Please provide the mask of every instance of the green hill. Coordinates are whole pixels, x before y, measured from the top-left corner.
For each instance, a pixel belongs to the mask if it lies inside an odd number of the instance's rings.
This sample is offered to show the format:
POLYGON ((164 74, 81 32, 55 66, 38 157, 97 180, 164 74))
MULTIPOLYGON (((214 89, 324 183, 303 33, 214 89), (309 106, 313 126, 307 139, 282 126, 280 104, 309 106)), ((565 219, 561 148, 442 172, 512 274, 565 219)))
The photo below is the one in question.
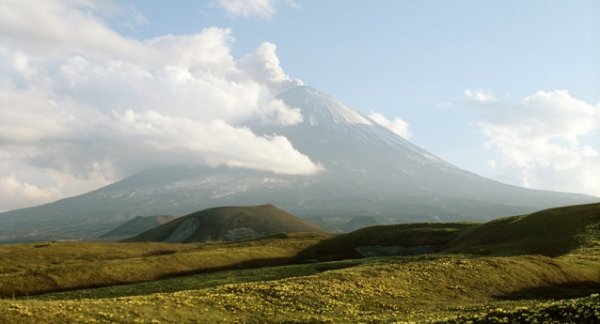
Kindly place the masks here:
POLYGON ((323 261, 330 260, 340 260, 365 256, 388 255, 409 255, 438 252, 447 244, 458 237, 463 232, 477 226, 475 223, 417 223, 414 224, 380 225, 360 229, 349 233, 331 237, 308 249, 300 254, 304 259, 315 259, 323 261))
POLYGON ((579 249, 600 249, 600 204, 589 204, 549 209, 526 215, 503 218, 480 225, 471 229, 449 244, 444 250, 450 252, 502 255, 540 254, 548 256, 558 256, 579 249))
POLYGON ((301 256, 307 259, 328 260, 338 260, 368 256, 401 255, 413 255, 437 252, 494 255, 516 255, 539 254, 550 256, 558 256, 579 249, 600 249, 600 204, 590 204, 549 209, 526 215, 508 217, 481 224, 471 223, 424 223, 372 226, 329 238, 302 252, 301 256))
POLYGON ((168 215, 157 215, 155 216, 137 216, 121 225, 106 233, 99 237, 102 239, 115 240, 120 240, 137 235, 151 229, 163 224, 167 223, 177 218, 176 216, 168 215))
POLYGON ((259 206, 233 207, 223 207, 213 208, 193 213, 174 220, 126 240, 130 242, 145 242, 149 241, 178 243, 183 242, 234 241, 250 239, 262 236, 280 233, 306 232, 313 233, 326 233, 316 226, 286 212, 272 205, 261 205, 259 206))
MULTIPOLYGON (((504 323, 521 322, 600 323, 600 204, 551 209, 521 216, 506 218, 483 224, 457 223, 426 223, 371 227, 340 235, 305 233, 282 234, 241 242, 193 244, 149 243, 98 243, 82 242, 0 245, 0 296, 0 323, 77 322, 243 322, 250 323, 331 322, 504 323), (391 248, 403 255, 360 258, 363 247, 391 248), (349 258, 353 260, 318 262, 349 258), (47 295, 33 295, 52 291, 47 295)), ((278 210, 270 205, 245 208, 224 208, 199 212, 227 220, 241 210, 278 210)))

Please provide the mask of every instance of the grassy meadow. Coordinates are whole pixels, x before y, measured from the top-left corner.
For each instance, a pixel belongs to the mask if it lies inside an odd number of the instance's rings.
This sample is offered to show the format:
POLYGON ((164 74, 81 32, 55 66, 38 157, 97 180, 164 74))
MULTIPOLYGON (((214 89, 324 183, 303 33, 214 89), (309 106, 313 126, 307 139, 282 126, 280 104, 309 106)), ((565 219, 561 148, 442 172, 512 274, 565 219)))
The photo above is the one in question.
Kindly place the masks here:
POLYGON ((180 244, 150 243, 48 243, 5 245, 0 247, 0 323, 30 323, 115 322, 119 323, 244 322, 254 323, 333 322, 353 323, 358 322, 523 323, 600 323, 600 204, 555 209, 523 216, 506 218, 484 224, 412 224, 374 227, 343 235, 285 234, 237 243, 180 244), (436 246, 436 252, 418 255, 384 256, 362 258, 354 252, 357 246, 436 246))

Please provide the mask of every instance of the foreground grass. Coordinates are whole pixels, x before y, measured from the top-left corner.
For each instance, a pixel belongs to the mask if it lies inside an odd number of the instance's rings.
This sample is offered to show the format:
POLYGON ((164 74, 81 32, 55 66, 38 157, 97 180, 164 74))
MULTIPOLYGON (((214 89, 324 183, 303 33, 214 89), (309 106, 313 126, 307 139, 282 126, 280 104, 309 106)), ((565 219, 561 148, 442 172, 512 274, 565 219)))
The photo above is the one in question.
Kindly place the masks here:
POLYGON ((600 321, 600 294, 592 294, 588 297, 581 298, 537 303, 526 303, 520 306, 510 305, 504 308, 500 307, 488 307, 484 310, 482 307, 470 309, 462 309, 462 314, 452 316, 439 320, 440 323, 549 323, 596 323, 600 321))
POLYGON ((218 303, 213 304, 197 303, 202 297, 198 298, 191 293, 182 293, 172 295, 152 295, 145 298, 122 298, 101 302, 94 302, 88 299, 78 301, 48 302, 31 301, 6 303, 0 318, 8 323, 41 323, 45 322, 62 323, 84 322, 89 323, 169 323, 191 322, 210 323, 222 322, 243 323, 262 323, 266 322, 283 323, 306 322, 316 323, 355 322, 442 323, 597 323, 600 319, 600 299, 597 294, 582 298, 554 301, 532 300, 513 302, 495 302, 472 307, 451 308, 434 310, 419 316, 406 317, 393 312, 382 312, 356 316, 333 317, 327 314, 315 314, 305 313, 298 316, 283 316, 274 310, 269 313, 275 316, 269 318, 255 314, 244 314, 218 303))
POLYGON ((363 263, 365 260, 346 260, 333 262, 267 267, 255 269, 249 269, 222 271, 211 273, 178 277, 139 283, 112 286, 90 289, 84 289, 53 293, 36 296, 35 298, 41 300, 63 300, 89 298, 110 298, 126 296, 138 296, 156 293, 166 293, 187 290, 193 290, 208 289, 229 284, 236 284, 265 281, 269 281, 313 275, 326 271, 351 267, 363 263))
MULTIPOLYGON (((267 322, 307 321, 330 322, 383 321, 457 321, 468 318, 456 317, 471 314, 474 319, 483 318, 498 308, 510 310, 519 307, 535 307, 553 290, 560 298, 563 287, 580 285, 579 294, 586 294, 600 288, 600 262, 573 262, 569 257, 551 258, 543 256, 483 257, 441 255, 435 256, 379 258, 272 268, 233 271, 220 277, 215 274, 202 275, 127 286, 90 290, 82 294, 75 292, 55 294, 33 299, 0 300, 0 322, 84 322, 105 321, 128 322, 143 321, 180 322, 184 321, 221 322, 267 322)), ((592 313, 598 311, 598 307, 592 306, 592 313)), ((573 289, 567 291, 571 297, 573 289)))

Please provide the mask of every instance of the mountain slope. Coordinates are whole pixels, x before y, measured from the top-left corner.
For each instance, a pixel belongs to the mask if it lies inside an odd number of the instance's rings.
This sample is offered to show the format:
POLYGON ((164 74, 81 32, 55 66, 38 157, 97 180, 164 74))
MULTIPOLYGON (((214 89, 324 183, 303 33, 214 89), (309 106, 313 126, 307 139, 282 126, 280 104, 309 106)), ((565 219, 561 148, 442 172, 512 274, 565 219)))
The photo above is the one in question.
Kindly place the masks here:
POLYGON ((213 208, 193 213, 147 231, 124 241, 131 242, 144 242, 148 241, 177 243, 188 242, 227 241, 236 241, 249 239, 272 234, 296 232, 325 233, 321 229, 290 214, 272 205, 263 205, 261 206, 233 207, 223 207, 213 208))
POLYGON ((488 220, 495 217, 527 213, 550 207, 597 202, 598 198, 580 195, 526 189, 497 182, 460 169, 431 154, 330 97, 310 87, 300 86, 283 91, 278 97, 289 106, 297 109, 303 114, 303 121, 295 125, 284 126, 254 122, 248 125, 257 134, 278 134, 286 136, 295 148, 323 166, 325 170, 313 176, 291 176, 258 171, 223 167, 175 166, 146 171, 86 194, 45 205, 0 214, 0 241, 55 239, 76 239, 96 237, 137 215, 154 215, 159 214, 184 215, 197 210, 226 205, 252 205, 272 203, 300 217, 320 217, 335 225, 343 224, 356 217, 371 217, 379 223, 473 220, 488 220))
POLYGON ((257 133, 276 133, 285 135, 297 149, 324 165, 329 170, 321 176, 332 186, 354 196, 360 201, 382 202, 397 201, 396 206, 401 206, 400 213, 422 217, 434 215, 444 218, 451 216, 482 218, 493 214, 497 216, 510 214, 528 207, 531 211, 536 210, 535 206, 569 205, 587 199, 582 196, 526 189, 497 182, 457 168, 367 118, 356 113, 347 118, 349 108, 332 98, 310 87, 296 87, 281 94, 280 98, 289 106, 300 109, 305 119, 303 123, 285 128, 254 127, 257 133), (480 206, 485 216, 473 211, 480 206), (502 209, 501 213, 493 213, 492 208, 502 209), (469 204, 468 208, 464 208, 463 204, 469 204))
POLYGON ((100 236, 100 238, 104 239, 117 240, 123 239, 134 236, 163 224, 171 221, 177 218, 176 216, 166 215, 158 215, 154 216, 137 216, 129 221, 100 236))

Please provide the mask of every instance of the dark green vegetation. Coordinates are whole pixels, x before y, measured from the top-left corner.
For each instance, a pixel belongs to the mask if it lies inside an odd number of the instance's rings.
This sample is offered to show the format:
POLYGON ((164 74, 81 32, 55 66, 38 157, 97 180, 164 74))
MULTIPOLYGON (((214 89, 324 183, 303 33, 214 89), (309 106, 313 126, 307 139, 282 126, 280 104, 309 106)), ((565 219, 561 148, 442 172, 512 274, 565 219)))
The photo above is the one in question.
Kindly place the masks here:
POLYGON ((419 247, 428 252, 439 252, 449 243, 456 239, 467 230, 477 226, 473 223, 418 223, 416 224, 382 225, 364 228, 351 233, 330 237, 302 252, 301 256, 305 258, 317 259, 321 261, 339 260, 357 258, 363 256, 359 252, 361 247, 392 247, 396 246, 403 247, 395 254, 419 254, 419 247))
POLYGON ((184 216, 145 232, 125 241, 134 242, 145 242, 149 241, 160 242, 188 242, 225 241, 235 241, 254 238, 262 236, 283 233, 305 232, 310 233, 326 233, 316 226, 300 219, 272 205, 263 205, 259 206, 235 207, 225 207, 213 208, 201 211, 184 216))
POLYGON ((185 322, 193 321, 216 322, 402 322, 407 321, 461 323, 467 321, 481 323, 524 322, 600 322, 600 204, 548 210, 521 217, 512 217, 480 225, 459 223, 443 224, 416 224, 375 227, 337 236, 312 234, 278 235, 267 238, 236 243, 214 244, 173 244, 155 243, 117 244, 69 243, 49 245, 7 245, 0 248, 0 262, 4 272, 0 276, 0 288, 22 276, 25 289, 33 289, 34 284, 27 285, 27 280, 48 273, 53 262, 64 266, 61 276, 52 277, 57 282, 91 269, 68 272, 69 268, 89 258, 111 263, 112 275, 124 278, 121 282, 149 280, 145 282, 117 286, 107 283, 105 288, 76 290, 24 298, 0 300, 0 322, 135 322, 185 322), (427 246, 436 248, 436 253, 365 258, 349 254, 353 249, 370 246, 411 248, 427 246), (174 266, 190 260, 213 262, 213 267, 196 268, 197 274, 160 280, 153 279, 185 273, 174 266), (161 275, 133 280, 128 273, 151 271, 142 264, 161 269, 161 275), (23 271, 12 277, 5 276, 11 268, 38 268, 38 273, 23 271), (169 251, 163 254, 143 255, 144 246, 150 251, 169 251), (337 261, 317 262, 316 258, 327 260, 346 259, 337 261), (53 249, 40 254, 34 250, 53 249))
POLYGON ((596 293, 589 296, 589 297, 540 303, 531 307, 523 306, 510 309, 497 308, 491 309, 483 309, 478 313, 473 313, 465 315, 461 315, 441 321, 444 323, 506 323, 597 323, 600 318, 600 295, 596 293))
POLYGON ((451 252, 462 252, 482 254, 504 255, 539 254, 550 256, 558 256, 581 248, 600 249, 600 204, 592 204, 545 210, 528 215, 503 218, 480 225, 453 242, 445 250, 451 252))

